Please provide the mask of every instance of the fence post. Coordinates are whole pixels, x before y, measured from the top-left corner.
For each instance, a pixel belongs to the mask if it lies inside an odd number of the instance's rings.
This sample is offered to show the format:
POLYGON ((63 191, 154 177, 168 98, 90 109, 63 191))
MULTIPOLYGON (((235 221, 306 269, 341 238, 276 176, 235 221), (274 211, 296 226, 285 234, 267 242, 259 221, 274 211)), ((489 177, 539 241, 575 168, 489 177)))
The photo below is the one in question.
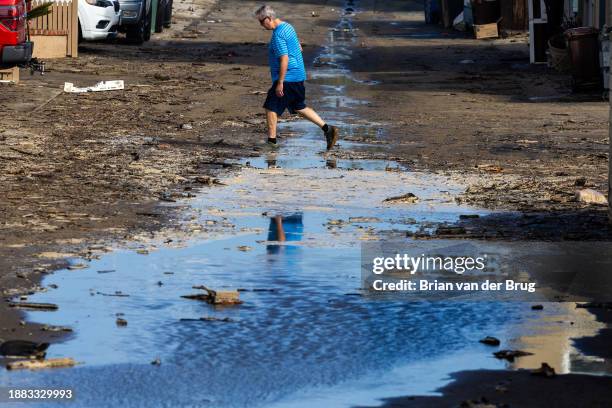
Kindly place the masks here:
POLYGON ((72 9, 72 13, 71 30, 72 36, 71 40, 72 44, 71 57, 74 58, 78 57, 78 36, 79 38, 78 31, 78 0, 72 0, 71 3, 72 9))

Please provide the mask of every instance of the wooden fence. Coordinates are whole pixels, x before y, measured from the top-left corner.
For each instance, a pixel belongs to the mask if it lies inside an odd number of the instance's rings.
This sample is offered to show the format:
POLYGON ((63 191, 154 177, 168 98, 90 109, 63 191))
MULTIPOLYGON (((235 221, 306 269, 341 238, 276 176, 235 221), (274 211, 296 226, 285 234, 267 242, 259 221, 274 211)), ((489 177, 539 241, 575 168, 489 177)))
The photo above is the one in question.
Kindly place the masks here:
MULTIPOLYGON (((48 36, 66 36, 66 56, 78 57, 78 0, 55 0, 51 8, 52 12, 45 16, 39 17, 29 22, 31 35, 48 36)), ((33 0, 32 7, 49 2, 51 0, 33 0)))

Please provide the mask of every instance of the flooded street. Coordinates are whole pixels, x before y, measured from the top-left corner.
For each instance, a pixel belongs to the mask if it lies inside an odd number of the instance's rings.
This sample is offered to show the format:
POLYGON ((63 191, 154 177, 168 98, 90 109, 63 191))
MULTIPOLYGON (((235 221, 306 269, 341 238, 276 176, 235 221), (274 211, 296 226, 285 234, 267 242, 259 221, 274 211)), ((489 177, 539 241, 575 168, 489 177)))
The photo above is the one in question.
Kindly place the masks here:
MULTIPOLYGON (((280 125, 280 147, 263 151, 261 156, 235 160, 240 169, 220 179, 221 185, 200 191, 195 198, 178 203, 189 206, 191 237, 167 237, 130 243, 91 261, 85 269, 62 270, 44 279, 43 286, 57 288, 29 297, 32 302, 51 302, 60 306, 56 312, 29 312, 27 319, 75 329, 73 336, 49 349, 48 357, 72 357, 81 363, 76 368, 37 372, 0 372, 2 386, 72 388, 76 396, 70 407, 293 407, 377 405, 382 398, 412 394, 429 395, 448 381, 448 374, 457 370, 505 368, 506 364, 491 357, 491 349, 477 341, 488 335, 517 339, 524 335, 536 335, 565 311, 563 305, 551 305, 538 315, 518 302, 435 302, 375 301, 360 294, 361 243, 384 238, 406 239, 407 234, 427 230, 440 223, 453 223, 466 214, 488 214, 486 210, 458 205, 453 198, 467 188, 459 179, 411 170, 393 161, 353 158, 343 154, 325 153, 324 138, 317 127, 302 121, 287 121, 280 125), (216 306, 180 297, 197 292, 193 285, 240 291, 241 306, 216 306), (387 198, 413 192, 419 201, 411 204, 383 202, 387 198), (118 327, 117 317, 127 320, 127 326, 118 327), (279 231, 286 235, 286 241, 279 239, 279 231)), ((366 135, 375 138, 385 133, 386 124, 373 122, 360 115, 358 108, 371 102, 349 96, 355 88, 362 94, 373 84, 355 79, 346 64, 358 42, 349 2, 337 25, 329 30, 328 38, 310 70, 313 105, 328 122, 340 127, 344 138, 337 149, 359 149, 358 138, 366 135)), ((574 351, 567 343, 562 361, 568 362, 574 351)), ((573 371, 570 363, 557 372, 573 371)), ((47 406, 43 403, 29 403, 22 406, 47 406)), ((86 262, 75 258, 73 264, 86 262)))

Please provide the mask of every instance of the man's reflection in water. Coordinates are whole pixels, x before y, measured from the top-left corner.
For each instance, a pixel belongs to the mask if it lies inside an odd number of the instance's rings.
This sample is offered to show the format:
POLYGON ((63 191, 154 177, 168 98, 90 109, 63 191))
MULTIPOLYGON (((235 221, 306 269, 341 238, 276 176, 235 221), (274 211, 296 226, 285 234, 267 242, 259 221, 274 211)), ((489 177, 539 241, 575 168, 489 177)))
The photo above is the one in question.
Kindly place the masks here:
MULTIPOLYGON (((287 216, 278 215, 270 218, 270 222, 268 236, 268 241, 284 242, 295 241, 301 241, 303 233, 302 213, 298 213, 287 216)), ((284 244, 267 244, 267 253, 271 255, 282 254, 290 254, 298 252, 300 246, 284 244)))
POLYGON ((275 153, 271 153, 267 154, 265 159, 267 166, 267 168, 279 168, 278 164, 277 163, 277 154, 275 153))

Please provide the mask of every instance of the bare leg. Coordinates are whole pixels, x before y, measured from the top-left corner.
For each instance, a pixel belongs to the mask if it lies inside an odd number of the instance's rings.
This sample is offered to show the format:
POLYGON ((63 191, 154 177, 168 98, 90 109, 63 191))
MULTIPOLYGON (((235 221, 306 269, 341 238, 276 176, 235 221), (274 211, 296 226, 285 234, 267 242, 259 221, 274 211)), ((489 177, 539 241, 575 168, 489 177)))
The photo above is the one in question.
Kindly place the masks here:
POLYGON ((272 139, 276 139, 277 128, 277 124, 278 118, 276 113, 272 111, 268 110, 266 110, 267 125, 268 131, 268 137, 272 139))
POLYGON ((297 111, 300 115, 315 124, 321 128, 325 125, 325 123, 321 118, 312 108, 307 107, 305 108, 297 111))
POLYGON ((282 216, 278 215, 274 218, 275 222, 276 229, 277 235, 277 241, 282 242, 286 241, 286 238, 282 223, 282 216))

